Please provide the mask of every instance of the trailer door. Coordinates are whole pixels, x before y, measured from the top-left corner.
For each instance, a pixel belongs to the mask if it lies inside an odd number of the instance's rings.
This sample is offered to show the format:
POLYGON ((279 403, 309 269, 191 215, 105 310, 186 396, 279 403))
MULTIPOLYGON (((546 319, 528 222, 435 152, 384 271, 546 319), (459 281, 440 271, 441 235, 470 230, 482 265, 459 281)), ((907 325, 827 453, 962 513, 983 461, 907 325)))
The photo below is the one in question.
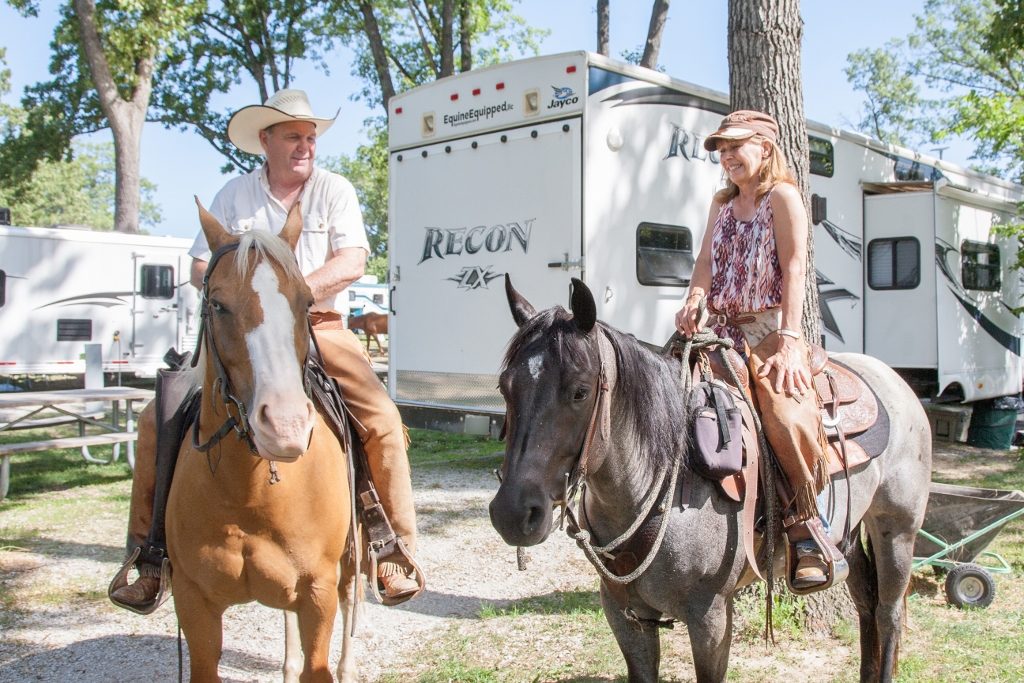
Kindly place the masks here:
POLYGON ((865 353, 877 357, 891 366, 901 368, 936 368, 938 360, 937 341, 937 312, 935 272, 934 201, 932 192, 901 192, 890 194, 864 196, 864 233, 866 245, 864 301, 864 336, 865 353))
POLYGON ((398 402, 502 412, 504 405, 496 389, 503 351, 515 330, 504 291, 504 274, 509 274, 516 288, 539 309, 567 302, 567 271, 580 260, 581 188, 581 125, 578 117, 395 151, 390 154, 390 248, 392 288, 389 339, 389 392, 398 402))

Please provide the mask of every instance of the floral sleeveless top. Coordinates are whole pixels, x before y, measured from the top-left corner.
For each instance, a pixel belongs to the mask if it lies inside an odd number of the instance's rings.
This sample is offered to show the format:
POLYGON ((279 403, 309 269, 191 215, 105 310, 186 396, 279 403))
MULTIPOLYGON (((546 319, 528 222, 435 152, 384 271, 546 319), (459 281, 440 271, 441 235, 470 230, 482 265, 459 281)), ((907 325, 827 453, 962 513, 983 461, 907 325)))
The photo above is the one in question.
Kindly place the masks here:
MULTIPOLYGON (((732 200, 720 210, 713 228, 712 243, 712 274, 709 301, 710 311, 732 317, 742 313, 759 312, 780 306, 782 298, 782 274, 775 242, 774 221, 769 192, 762 198, 751 221, 740 221, 735 218, 732 200)), ((716 334, 735 340, 738 350, 744 350, 743 336, 739 329, 732 325, 715 326, 716 334)))

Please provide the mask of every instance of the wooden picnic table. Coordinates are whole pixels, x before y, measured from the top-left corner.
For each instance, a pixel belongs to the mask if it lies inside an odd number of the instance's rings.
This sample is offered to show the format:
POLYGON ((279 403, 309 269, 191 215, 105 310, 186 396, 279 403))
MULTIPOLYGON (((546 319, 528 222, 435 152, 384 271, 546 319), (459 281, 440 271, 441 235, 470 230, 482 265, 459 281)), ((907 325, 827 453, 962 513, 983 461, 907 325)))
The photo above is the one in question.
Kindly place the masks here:
POLYGON ((80 448, 83 458, 89 462, 108 464, 119 459, 121 443, 126 443, 126 460, 134 470, 134 445, 136 438, 134 401, 150 401, 156 393, 152 390, 126 387, 107 387, 103 388, 50 391, 0 393, 0 434, 15 430, 36 428, 62 423, 78 424, 79 436, 0 445, 0 501, 8 494, 10 479, 10 458, 12 454, 64 448, 80 448), (113 444, 113 454, 109 459, 95 458, 89 451, 89 446, 113 444), (97 411, 96 403, 110 403, 110 411, 97 411), (86 434, 86 427, 97 428, 98 433, 86 434))

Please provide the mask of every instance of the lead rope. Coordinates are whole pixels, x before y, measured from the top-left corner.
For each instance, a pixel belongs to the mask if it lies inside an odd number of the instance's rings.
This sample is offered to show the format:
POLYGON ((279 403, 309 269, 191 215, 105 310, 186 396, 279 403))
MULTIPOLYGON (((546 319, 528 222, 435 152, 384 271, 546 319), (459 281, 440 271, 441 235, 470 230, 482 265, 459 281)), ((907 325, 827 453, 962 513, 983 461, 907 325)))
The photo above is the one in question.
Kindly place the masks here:
MULTIPOLYGON (((765 642, 775 643, 773 626, 774 576, 774 561, 777 538, 779 534, 780 514, 777 496, 776 461, 764 435, 759 416, 746 392, 742 390, 736 371, 725 355, 724 349, 734 348, 733 340, 719 337, 709 328, 705 328, 687 339, 676 332, 666 345, 665 350, 677 345, 680 338, 684 339, 680 371, 685 393, 688 397, 694 383, 689 362, 692 351, 718 346, 733 385, 737 388, 751 415, 760 453, 760 468, 764 481, 765 530, 763 536, 762 558, 766 561, 765 579, 766 585, 766 615, 765 642)), ((702 296, 698 302, 697 321, 701 320, 706 306, 706 298, 702 296)))
MULTIPOLYGON (((569 533, 581 548, 588 559, 603 578, 614 583, 624 584, 631 583, 644 573, 654 560, 663 541, 671 515, 664 514, 656 537, 644 561, 632 572, 623 576, 616 575, 609 570, 600 559, 599 555, 609 556, 611 552, 634 535, 639 528, 646 520, 658 497, 650 496, 643 513, 637 515, 633 525, 612 542, 603 546, 593 546, 590 542, 591 537, 588 530, 580 527, 573 512, 567 507, 567 513, 570 523, 569 533), (572 528, 578 529, 574 534, 572 528)), ((664 491, 658 511, 667 513, 671 497, 674 493, 680 469, 680 462, 678 457, 673 466, 669 485, 664 491)), ((664 484, 665 474, 663 470, 657 486, 664 484)), ((579 503, 582 510, 583 496, 582 490, 579 503)))

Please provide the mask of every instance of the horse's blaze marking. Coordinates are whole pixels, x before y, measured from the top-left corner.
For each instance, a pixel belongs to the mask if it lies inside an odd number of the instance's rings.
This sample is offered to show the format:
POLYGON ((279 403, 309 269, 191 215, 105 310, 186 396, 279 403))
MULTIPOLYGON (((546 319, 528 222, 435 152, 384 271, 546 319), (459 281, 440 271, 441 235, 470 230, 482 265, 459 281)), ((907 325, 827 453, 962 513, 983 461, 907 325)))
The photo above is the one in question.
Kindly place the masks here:
MULTIPOLYGON (((281 342, 285 339, 290 339, 293 334, 295 319, 287 298, 279 291, 279 279, 270 263, 262 262, 253 270, 252 287, 263 310, 263 321, 244 336, 254 374, 254 393, 258 395, 263 389, 274 386, 284 389, 281 384, 289 378, 298 383, 301 374, 297 358, 291 345, 281 342)), ((302 392, 301 385, 296 385, 295 390, 302 392)))
POLYGON ((543 355, 538 355, 527 359, 530 376, 535 380, 539 380, 543 364, 543 355))

